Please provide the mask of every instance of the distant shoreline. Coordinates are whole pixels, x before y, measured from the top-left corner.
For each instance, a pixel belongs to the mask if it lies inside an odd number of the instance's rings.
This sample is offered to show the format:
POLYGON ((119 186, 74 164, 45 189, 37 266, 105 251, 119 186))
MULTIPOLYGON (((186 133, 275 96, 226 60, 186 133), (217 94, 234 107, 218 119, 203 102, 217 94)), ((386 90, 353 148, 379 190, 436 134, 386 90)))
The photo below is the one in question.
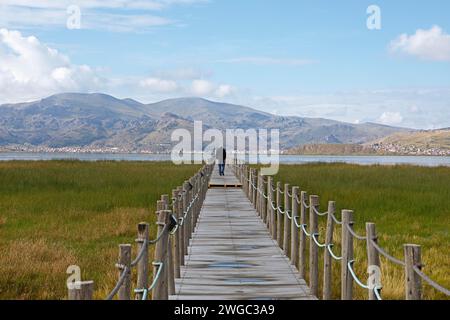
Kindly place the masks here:
MULTIPOLYGON (((342 153, 305 153, 287 152, 285 151, 280 153, 280 157, 296 156, 315 157, 438 157, 450 157, 450 151, 448 155, 442 154, 438 155, 397 153, 372 153, 368 152, 342 153)), ((125 155, 148 156, 170 156, 171 152, 162 152, 158 153, 154 152, 120 151, 115 152, 113 151, 41 151, 33 150, 28 151, 6 150, 0 149, 0 154, 49 154, 61 154, 84 155, 125 155)))

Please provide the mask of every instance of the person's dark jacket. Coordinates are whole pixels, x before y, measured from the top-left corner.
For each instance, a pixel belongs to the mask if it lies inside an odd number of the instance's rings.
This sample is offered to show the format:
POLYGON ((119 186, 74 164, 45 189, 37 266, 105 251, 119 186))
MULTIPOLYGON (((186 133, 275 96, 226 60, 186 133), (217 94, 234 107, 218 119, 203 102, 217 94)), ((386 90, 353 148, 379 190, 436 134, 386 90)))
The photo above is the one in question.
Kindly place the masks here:
POLYGON ((219 164, 225 164, 226 162, 226 160, 227 154, 225 149, 221 147, 216 150, 216 158, 219 164))

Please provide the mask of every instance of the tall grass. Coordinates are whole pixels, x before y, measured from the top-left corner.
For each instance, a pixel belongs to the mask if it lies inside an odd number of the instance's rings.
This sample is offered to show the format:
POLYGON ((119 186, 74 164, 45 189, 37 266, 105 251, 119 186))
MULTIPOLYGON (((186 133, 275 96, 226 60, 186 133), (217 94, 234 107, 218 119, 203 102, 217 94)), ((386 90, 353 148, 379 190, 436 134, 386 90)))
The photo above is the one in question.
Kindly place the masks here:
POLYGON ((155 205, 161 194, 168 194, 177 186, 196 172, 198 166, 178 166, 168 163, 160 163, 51 161, 49 162, 0 162, 0 299, 60 299, 66 297, 66 268, 70 265, 77 265, 81 267, 83 279, 93 279, 96 284, 96 298, 103 298, 115 284, 117 273, 114 267, 118 253, 118 243, 134 243, 137 225, 142 220, 150 223, 152 237, 156 234, 155 205))
MULTIPOLYGON (((355 230, 360 234, 365 234, 365 222, 375 222, 381 246, 398 258, 403 259, 403 245, 407 243, 421 244, 424 267, 424 272, 439 283, 448 288, 450 287, 450 233, 450 167, 431 168, 408 166, 363 166, 343 164, 309 164, 307 165, 290 165, 282 166, 276 179, 297 186, 311 194, 320 195, 321 211, 326 211, 329 199, 336 201, 338 216, 341 209, 351 209, 355 211, 355 230)), ((388 299, 402 299, 404 295, 404 278, 402 268, 393 265, 382 257, 383 296, 388 299)), ((367 263, 365 243, 355 240, 356 271, 361 279, 366 279, 366 269, 367 263)), ((335 262, 333 272, 334 285, 333 292, 335 298, 339 298, 340 263, 335 262)), ((446 298, 424 283, 424 298, 429 299, 446 298)), ((341 231, 338 226, 335 231, 336 253, 340 252, 339 244, 341 231)), ((321 241, 324 242, 326 219, 320 218, 321 241)), ((360 299, 367 298, 367 291, 357 288, 354 296, 360 299)), ((322 264, 323 255, 319 258, 322 264)), ((321 278, 323 273, 321 264, 321 278)))

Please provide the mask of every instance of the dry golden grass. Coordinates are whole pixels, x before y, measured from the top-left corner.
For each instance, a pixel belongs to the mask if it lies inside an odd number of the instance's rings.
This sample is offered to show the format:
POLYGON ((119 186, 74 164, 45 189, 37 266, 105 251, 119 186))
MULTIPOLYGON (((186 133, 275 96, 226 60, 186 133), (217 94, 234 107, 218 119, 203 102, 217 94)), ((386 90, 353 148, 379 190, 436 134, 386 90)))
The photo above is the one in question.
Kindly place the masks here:
MULTIPOLYGON (((307 164, 309 165, 282 166, 279 174, 275 179, 299 186, 310 194, 320 195, 321 211, 326 211, 328 200, 336 201, 338 219, 342 209, 354 209, 355 229, 360 235, 365 235, 365 222, 376 222, 380 245, 388 252, 399 259, 403 259, 403 245, 409 243, 420 244, 422 248, 423 271, 434 280, 445 287, 450 289, 450 236, 449 232, 450 220, 450 167, 430 168, 407 166, 364 166, 341 164, 307 164)), ((383 297, 387 299, 404 299, 404 273, 402 267, 394 265, 381 256, 382 270, 383 297)), ((367 278, 367 262, 366 243, 355 239, 355 269, 360 279, 367 278)), ((340 262, 333 262, 333 298, 339 298, 340 290, 340 262)), ((443 299, 448 298, 424 283, 424 299, 443 299)), ((337 226, 334 233, 335 253, 340 254, 341 227, 337 226)), ((321 232, 320 242, 324 243, 326 219, 319 217, 319 225, 321 232)), ((355 299, 367 299, 367 292, 355 286, 355 299)), ((323 250, 320 250, 320 285, 322 285, 323 267, 323 250)))
MULTIPOLYGON (((70 161, 53 161, 49 162, 0 162, 0 299, 65 299, 66 293, 67 266, 80 265, 83 280, 94 280, 96 285, 95 298, 103 299, 114 286, 117 280, 117 271, 114 266, 118 257, 118 244, 129 243, 133 244, 133 257, 136 253, 135 241, 137 230, 137 223, 144 221, 149 222, 151 235, 156 236, 156 227, 155 204, 162 194, 169 194, 171 190, 190 177, 198 170, 198 166, 177 166, 167 163, 99 162, 93 163, 70 161)), ((149 253, 153 257, 153 247, 149 253)))
POLYGON ((32 295, 36 287, 39 287, 42 299, 54 298, 53 289, 53 284, 56 279, 64 283, 66 277, 65 273, 68 266, 77 261, 76 256, 69 250, 61 245, 50 243, 44 239, 18 239, 9 242, 0 248, 2 254, 0 268, 0 273, 2 276, 2 281, 1 294, 13 295, 16 299, 25 299, 32 295), (3 292, 6 288, 8 292, 3 292))

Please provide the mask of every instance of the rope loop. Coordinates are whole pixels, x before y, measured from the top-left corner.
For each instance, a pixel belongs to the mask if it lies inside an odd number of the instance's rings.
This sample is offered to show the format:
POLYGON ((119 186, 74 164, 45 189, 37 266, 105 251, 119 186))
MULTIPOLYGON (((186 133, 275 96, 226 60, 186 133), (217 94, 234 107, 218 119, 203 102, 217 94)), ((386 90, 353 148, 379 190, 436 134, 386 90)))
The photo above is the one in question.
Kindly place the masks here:
POLYGON ((365 236, 361 236, 356 233, 352 228, 352 224, 354 223, 349 223, 351 224, 346 224, 346 227, 347 229, 353 237, 357 239, 362 241, 366 241, 367 239, 367 237, 365 236))
POLYGON ((314 206, 312 208, 316 215, 321 216, 326 216, 328 215, 328 211, 323 213, 319 212, 317 208, 314 206))
POLYGON ((339 261, 343 260, 343 257, 340 257, 334 254, 332 250, 333 244, 329 244, 328 246, 327 244, 327 249, 329 253, 332 257, 334 260, 339 261))
POLYGON ((319 233, 314 233, 313 235, 312 233, 312 238, 316 245, 320 248, 324 248, 328 245, 324 244, 320 244, 317 238, 319 237, 319 233))
POLYGON ((356 260, 350 260, 347 265, 350 273, 352 276, 352 277, 357 284, 358 285, 362 288, 365 289, 369 290, 371 288, 367 285, 362 283, 359 279, 355 273, 353 269, 353 265, 355 261, 356 260))

